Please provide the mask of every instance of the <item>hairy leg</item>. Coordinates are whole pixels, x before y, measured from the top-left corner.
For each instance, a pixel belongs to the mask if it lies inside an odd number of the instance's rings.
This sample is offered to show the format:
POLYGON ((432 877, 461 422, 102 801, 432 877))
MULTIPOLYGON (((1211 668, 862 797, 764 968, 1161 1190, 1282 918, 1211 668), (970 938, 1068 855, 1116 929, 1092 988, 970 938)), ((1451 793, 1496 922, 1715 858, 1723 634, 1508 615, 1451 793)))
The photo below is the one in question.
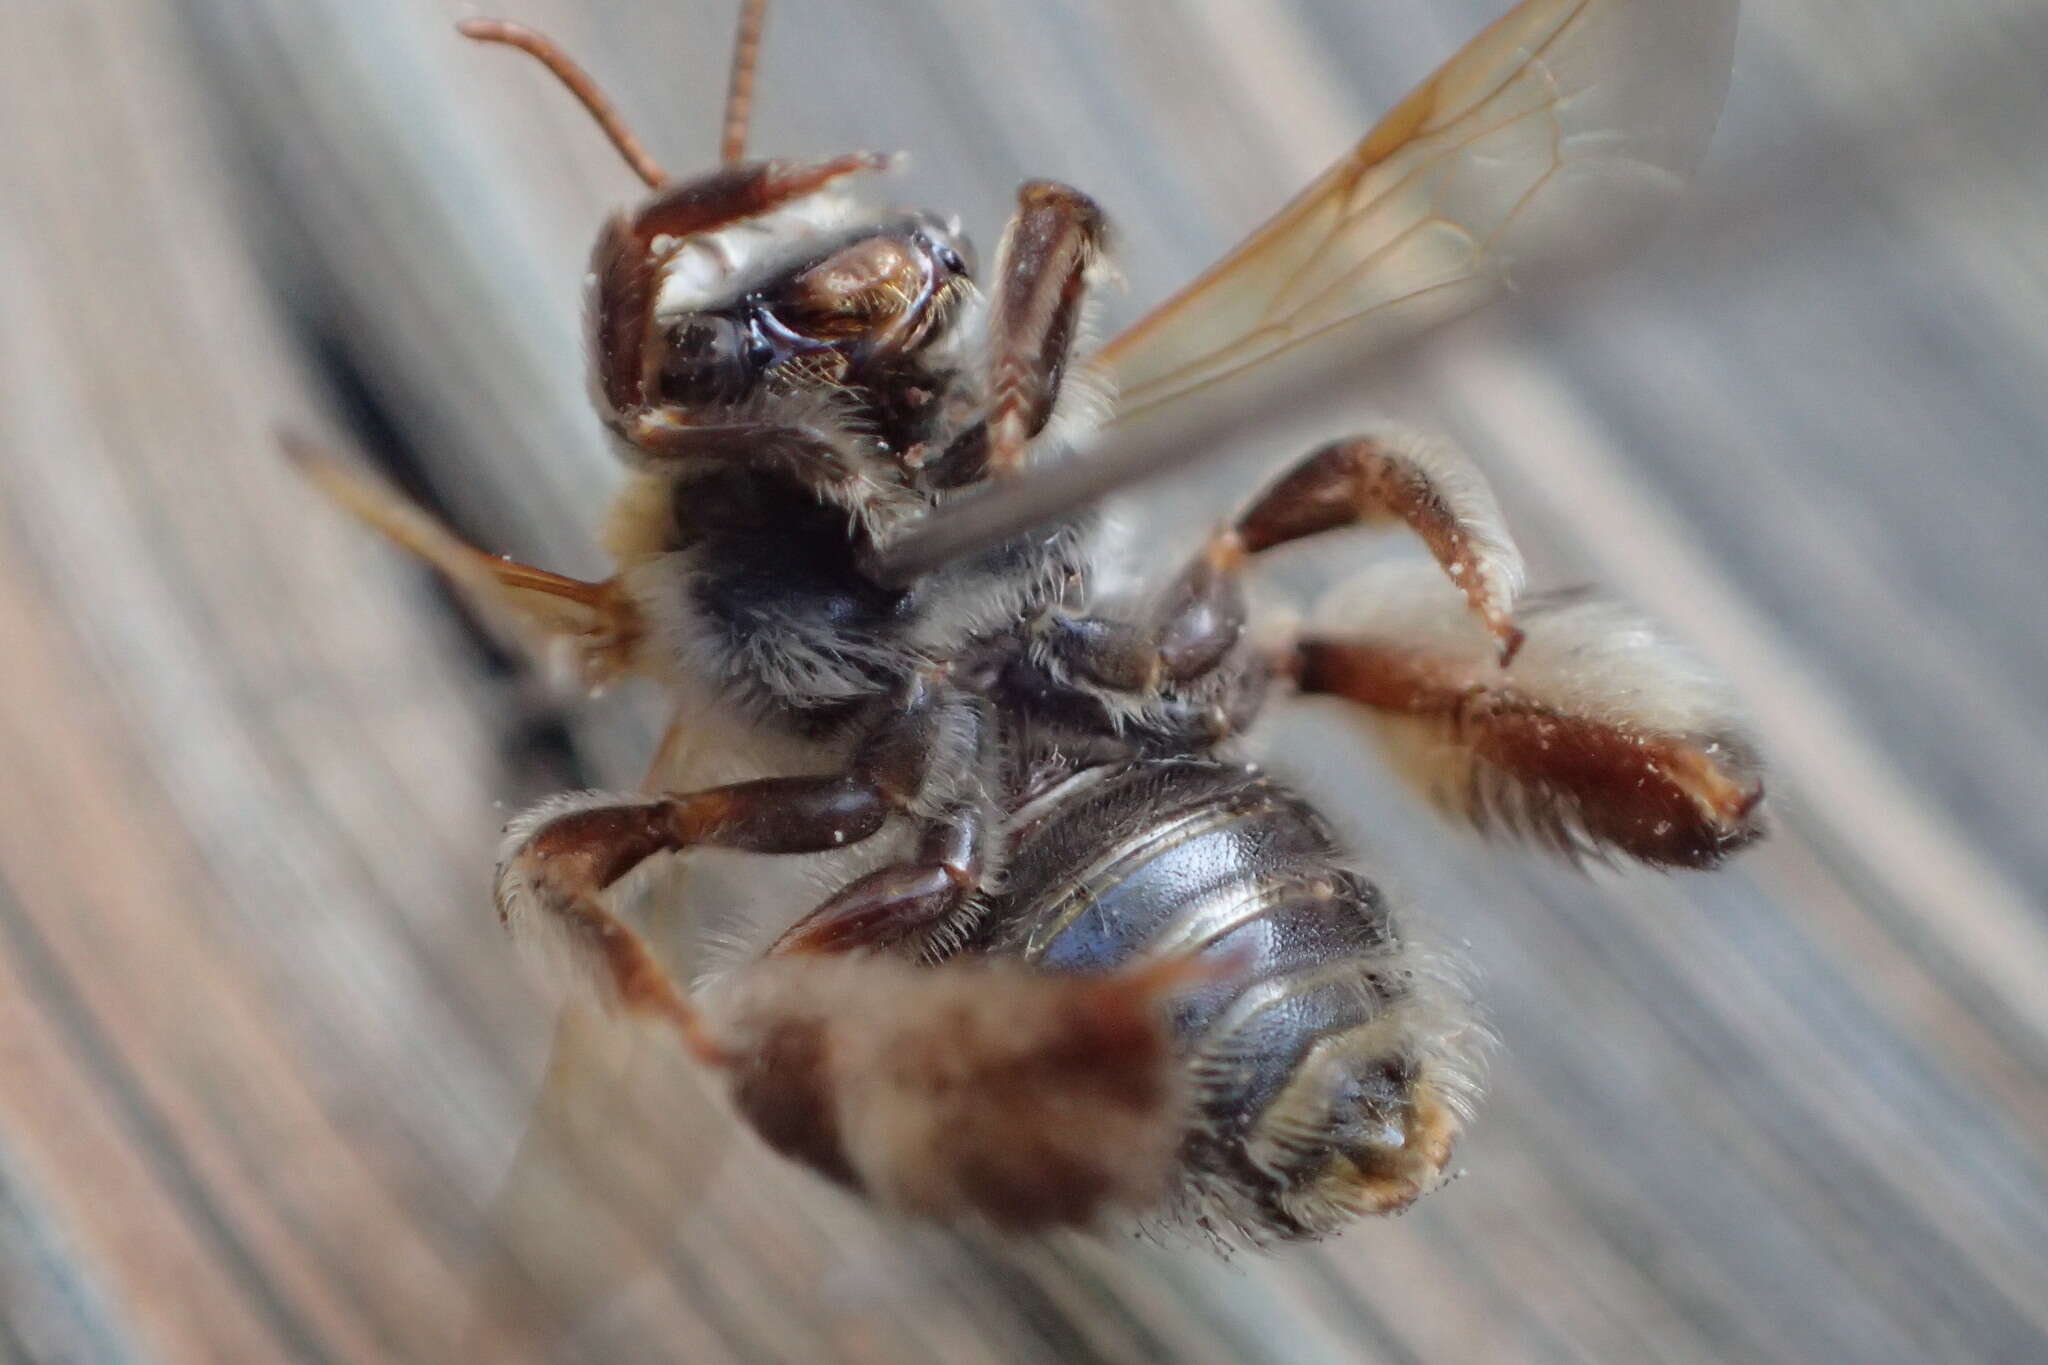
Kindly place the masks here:
MULTIPOLYGON (((1410 436, 1356 437, 1320 447, 1258 496, 1236 522, 1217 531, 1150 610, 1135 619, 1095 616, 1058 616, 1044 623, 1041 646, 1061 668, 1095 686, 1135 695, 1152 695, 1201 686, 1229 661, 1244 631, 1246 607, 1240 578, 1249 557, 1314 535, 1355 526, 1406 525, 1419 537, 1492 635, 1502 663, 1511 659, 1522 639, 1511 613, 1523 580, 1522 564, 1490 491, 1476 469, 1451 450, 1410 436)), ((1209 699, 1212 712, 1227 717, 1246 710, 1240 693, 1266 681, 1262 670, 1238 669, 1236 687, 1209 699)))
POLYGON ((837 953, 866 949, 917 950, 942 954, 950 949, 963 913, 984 883, 988 812, 976 806, 964 804, 926 824, 911 859, 881 867, 841 889, 787 930, 770 949, 771 955, 837 953))
POLYGON ((1761 836, 1764 787, 1757 748, 1726 686, 1680 648, 1631 612, 1581 593, 1530 597, 1519 616, 1527 640, 1512 669, 1499 668, 1483 632, 1441 580, 1412 566, 1390 565, 1362 577, 1324 605, 1282 665, 1305 694, 1342 697, 1371 723, 1405 774, 1443 809, 1477 826, 1520 834, 1569 857, 1622 855, 1666 867, 1710 867, 1761 836))
POLYGON ((1393 433, 1352 438, 1322 446, 1270 487, 1237 522, 1236 532, 1247 553, 1256 553, 1334 529, 1404 524, 1422 541, 1496 641, 1502 664, 1510 662, 1521 641, 1511 615, 1525 577, 1521 557, 1510 537, 1493 494, 1476 467, 1450 447, 1408 435, 1393 433))
POLYGON ((1030 442, 1044 430, 1056 407, 1078 331, 1090 278, 1104 248, 1108 227, 1099 206, 1080 192, 1052 181, 1031 181, 1019 188, 1018 204, 998 252, 988 324, 989 346, 984 418, 958 437, 936 462, 931 478, 941 485, 960 485, 986 477, 1009 477, 1023 468, 1030 442))
POLYGON ((595 689, 634 669, 646 634, 637 609, 615 579, 588 583, 527 565, 471 547, 433 517, 375 478, 340 462, 307 439, 286 432, 281 438, 284 448, 305 477, 329 499, 445 576, 486 621, 549 664, 565 664, 581 684, 595 689))
POLYGON ((1079 324, 1090 270, 1100 256, 1107 231, 1105 218, 1092 200, 1070 188, 1050 181, 1032 181, 1020 188, 1018 208, 1007 230, 999 255, 990 320, 991 351, 988 390, 989 473, 1000 478, 1020 469, 1029 442, 1042 431, 1052 415, 1079 324))
POLYGON ((884 168, 885 158, 863 152, 817 162, 766 161, 731 164, 690 180, 667 182, 632 212, 616 215, 601 232, 592 259, 591 347, 606 420, 630 439, 633 418, 653 399, 652 370, 659 350, 648 345, 654 325, 661 266, 675 243, 762 215, 817 192, 848 175, 884 168))
POLYGON ((712 847, 771 854, 822 853, 873 837, 894 817, 911 817, 929 825, 949 816, 955 791, 972 800, 979 787, 954 780, 980 761, 988 743, 981 703, 941 682, 918 681, 859 744, 845 773, 825 776, 770 778, 640 801, 578 800, 574 810, 547 805, 513 823, 498 874, 497 895, 501 916, 515 936, 538 945, 559 964, 628 1011, 684 1017, 683 997, 633 930, 616 914, 614 889, 633 871, 655 855, 712 847))
POLYGON ((500 876, 500 907, 517 930, 533 930, 621 1012, 673 1026, 693 1056, 723 1077, 739 1113, 774 1150, 904 1213, 1026 1230, 1094 1224, 1110 1212, 1149 1208, 1165 1196, 1185 1126, 1187 1094, 1164 1006, 1174 992, 1220 969, 1182 960, 1109 975, 1055 975, 1012 962, 956 959, 929 968, 905 961, 898 950, 941 925, 982 874, 984 814, 972 785, 944 779, 992 755, 978 700, 933 683, 912 697, 861 745, 846 776, 778 779, 552 815, 516 831, 500 876), (765 852, 821 851, 873 835, 891 815, 908 815, 925 829, 912 859, 856 881, 790 930, 770 957, 740 969, 696 999, 685 995, 607 900, 630 869, 657 853, 711 845, 765 852))

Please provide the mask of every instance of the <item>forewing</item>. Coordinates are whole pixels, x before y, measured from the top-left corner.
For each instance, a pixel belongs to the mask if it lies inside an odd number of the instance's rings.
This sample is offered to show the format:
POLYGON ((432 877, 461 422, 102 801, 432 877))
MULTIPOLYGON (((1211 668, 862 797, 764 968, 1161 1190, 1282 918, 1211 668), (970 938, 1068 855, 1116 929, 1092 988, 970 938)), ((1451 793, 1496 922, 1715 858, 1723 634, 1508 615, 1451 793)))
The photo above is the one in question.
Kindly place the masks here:
POLYGON ((1732 55, 1737 0, 1524 0, 1434 73, 1342 160, 1210 270, 1104 347, 1089 363, 1121 393, 1120 415, 1143 410, 1338 329, 1361 354, 1463 312, 1549 268, 1592 264, 1643 228, 1682 188, 1702 154, 1724 99, 1732 55))
MULTIPOLYGON (((558 1013, 548 1067, 512 1164, 486 1213, 485 1248, 474 1290, 471 1341, 481 1359, 498 1344, 543 1345, 568 1333, 662 1259, 724 1164, 733 1126, 670 1029, 618 1017, 589 1003, 570 1001, 558 1013)), ((677 981, 692 982, 707 963, 699 910, 732 897, 712 874, 677 859, 649 867, 630 903, 634 922, 677 981)), ((693 789, 726 779, 735 760, 727 747, 733 727, 690 701, 679 703, 639 789, 646 792, 693 789)))
POLYGON ((660 1264, 722 1159, 730 1126, 671 1032, 572 1002, 558 1015, 548 1071, 511 1167, 487 1212, 468 1329, 475 1358, 494 1358, 486 1344, 551 1343, 572 1330, 651 1268, 660 1264))

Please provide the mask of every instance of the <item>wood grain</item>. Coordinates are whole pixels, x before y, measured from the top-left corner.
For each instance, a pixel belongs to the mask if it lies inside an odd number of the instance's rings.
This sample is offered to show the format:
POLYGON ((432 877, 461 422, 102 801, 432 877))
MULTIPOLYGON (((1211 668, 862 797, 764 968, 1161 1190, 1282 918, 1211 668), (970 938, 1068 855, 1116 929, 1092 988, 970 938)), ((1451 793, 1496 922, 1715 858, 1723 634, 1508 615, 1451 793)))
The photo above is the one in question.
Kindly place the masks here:
MULTIPOLYGON (((1390 785, 1337 711, 1306 708, 1280 729, 1273 760, 1324 798, 1403 897, 1473 958, 1502 1046, 1461 1180, 1408 1215, 1319 1248, 1233 1262, 1143 1245, 990 1246, 889 1225, 742 1142, 714 1162, 723 1117, 678 1091, 673 1160, 707 1166, 687 1217, 650 1228, 630 1193, 669 1177, 662 1152, 561 1238, 587 1270, 649 1268, 568 1337, 464 1345, 488 1202, 525 1124, 550 1021, 490 922, 484 879, 503 813, 549 789, 633 781, 655 736, 649 698, 564 709, 478 637, 432 583, 317 505, 274 453, 279 422, 363 446, 481 542, 572 574, 600 571, 591 530, 616 477, 584 406, 575 310, 590 230, 633 184, 574 108, 522 61, 458 41, 437 0, 80 0, 13 6, 0 62, 0 773, 0 1356, 53 1361, 444 1361, 478 1355, 617 1361, 2016 1361, 2048 1358, 2048 849, 2041 800, 2048 720, 2046 397, 2048 164, 2038 155, 2048 26, 2030 0, 1751 0, 1728 118, 1686 223, 1600 289, 1481 324, 1210 472, 1147 496, 1162 524, 1196 526, 1287 457, 1381 409, 1462 440, 1493 477, 1541 582, 1604 581, 1672 623, 1730 674, 1755 707, 1776 767, 1777 839, 1716 877, 1575 876, 1443 835, 1390 785)), ((1127 318, 1221 251, 1500 6, 1493 0, 1051 0, 785 0, 769 19, 756 145, 781 154, 908 148, 916 159, 891 194, 959 212, 987 248, 1021 179, 1051 175, 1096 192, 1119 225, 1127 318)), ((602 77, 668 166, 711 159, 731 16, 703 0, 524 0, 513 16, 549 30, 602 77)), ((1340 555, 1299 557, 1278 586, 1303 589, 1341 568, 1340 555)))

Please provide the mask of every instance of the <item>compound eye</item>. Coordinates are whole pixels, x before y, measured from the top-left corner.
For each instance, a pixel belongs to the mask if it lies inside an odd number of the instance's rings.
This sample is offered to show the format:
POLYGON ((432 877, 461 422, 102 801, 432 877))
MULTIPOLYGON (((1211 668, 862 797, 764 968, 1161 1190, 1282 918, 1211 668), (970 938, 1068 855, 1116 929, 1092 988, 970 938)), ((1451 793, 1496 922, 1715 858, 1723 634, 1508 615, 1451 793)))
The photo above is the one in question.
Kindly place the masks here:
POLYGON ((743 329, 732 318, 712 313, 691 313, 676 319, 669 329, 662 365, 662 390, 669 398, 685 401, 733 397, 745 392, 754 375, 766 362, 754 352, 743 329))

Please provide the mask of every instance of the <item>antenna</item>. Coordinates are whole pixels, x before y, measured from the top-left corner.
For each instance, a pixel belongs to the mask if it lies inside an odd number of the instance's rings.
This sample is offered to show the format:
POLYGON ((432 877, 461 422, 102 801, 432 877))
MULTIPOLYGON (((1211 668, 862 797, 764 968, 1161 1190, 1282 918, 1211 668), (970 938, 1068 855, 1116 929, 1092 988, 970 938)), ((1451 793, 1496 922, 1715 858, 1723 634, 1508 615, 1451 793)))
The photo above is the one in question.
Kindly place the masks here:
POLYGON ((767 0, 743 0, 732 62, 721 137, 721 160, 729 165, 741 160, 745 152, 752 109, 754 83, 767 0))
MULTIPOLYGON (((458 32, 476 41, 505 44, 519 49, 536 58, 579 100, 629 166, 650 188, 659 188, 669 180, 665 171, 654 161, 592 78, 550 39, 535 30, 510 21, 474 17, 457 23, 458 32)), ((756 44, 758 39, 761 0, 750 0, 748 8, 753 20, 756 44)), ((746 31, 743 20, 742 50, 748 58, 747 87, 750 94, 752 49, 745 47, 746 31)), ((728 98, 727 137, 732 137, 732 98, 728 98)), ((735 96, 739 90, 740 70, 735 65, 735 96)), ((742 106, 740 133, 744 137, 744 110, 742 106)))

